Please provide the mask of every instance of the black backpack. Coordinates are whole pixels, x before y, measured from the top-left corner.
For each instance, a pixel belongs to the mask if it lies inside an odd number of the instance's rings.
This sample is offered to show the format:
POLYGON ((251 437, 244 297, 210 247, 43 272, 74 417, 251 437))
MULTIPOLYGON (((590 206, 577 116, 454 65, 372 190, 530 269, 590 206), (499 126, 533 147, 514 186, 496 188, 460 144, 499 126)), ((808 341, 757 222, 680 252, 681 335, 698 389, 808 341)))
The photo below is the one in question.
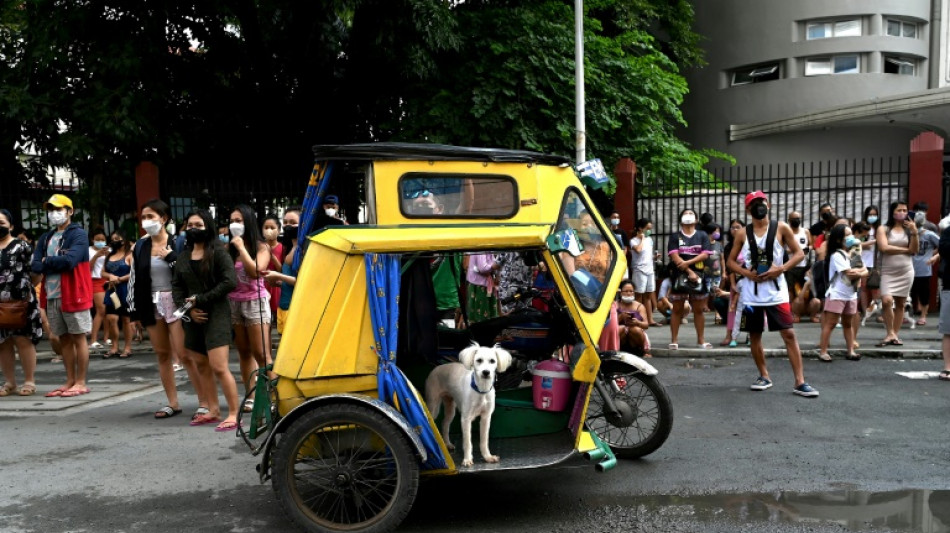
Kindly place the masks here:
POLYGON ((811 288, 812 297, 824 300, 826 295, 829 283, 828 276, 827 258, 823 259, 817 260, 812 264, 811 271, 811 288))
MULTIPOLYGON (((774 255, 774 243, 779 221, 770 221, 768 230, 766 236, 766 247, 764 251, 764 255, 761 259, 763 266, 771 267, 774 255)), ((760 262, 759 251, 756 242, 752 222, 746 226, 747 239, 750 255, 750 260, 751 270, 758 272, 760 262)), ((777 279, 773 279, 773 284, 774 282, 777 290, 780 287, 777 279)), ((755 292, 757 295, 758 283, 755 284, 755 292)))

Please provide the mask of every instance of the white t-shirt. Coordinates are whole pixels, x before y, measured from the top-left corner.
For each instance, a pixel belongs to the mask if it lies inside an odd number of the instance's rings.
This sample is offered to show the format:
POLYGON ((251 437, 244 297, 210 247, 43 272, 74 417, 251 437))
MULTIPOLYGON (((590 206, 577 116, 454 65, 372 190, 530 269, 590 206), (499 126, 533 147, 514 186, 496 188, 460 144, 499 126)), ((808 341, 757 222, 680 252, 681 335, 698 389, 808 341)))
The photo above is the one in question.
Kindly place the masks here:
MULTIPOLYGON (((775 280, 759 283, 747 278, 743 277, 739 283, 743 303, 755 306, 769 306, 790 302, 785 275, 779 275, 775 280)), ((773 245, 773 255, 771 265, 779 266, 783 264, 784 251, 776 233, 773 245)), ((755 266, 751 265, 751 254, 749 250, 749 241, 745 240, 738 256, 744 258, 745 268, 755 271, 755 266)), ((765 252, 766 231, 761 237, 756 236, 756 245, 759 250, 759 257, 765 252)))
POLYGON ((642 252, 638 252, 633 248, 640 245, 641 239, 636 236, 630 240, 631 263, 634 270, 645 274, 654 275, 654 263, 653 259, 654 253, 654 243, 652 237, 644 237, 642 252))
POLYGON ((845 276, 843 273, 851 268, 850 260, 840 251, 836 251, 832 256, 828 277, 830 282, 826 297, 833 300, 843 300, 847 301, 857 299, 858 295, 850 279, 845 276))
MULTIPOLYGON (((91 278, 98 279, 102 277, 102 272, 107 256, 103 255, 98 258, 94 263, 91 270, 91 278)), ((89 252, 90 260, 98 251, 95 247, 91 246, 89 248, 89 252)))
POLYGON ((804 259, 800 263, 795 266, 797 267, 808 267, 808 256, 809 252, 808 239, 808 230, 804 228, 799 228, 797 232, 794 232, 794 236, 805 255, 804 259))
POLYGON ((660 288, 657 295, 658 300, 662 300, 668 296, 671 289, 671 283, 670 278, 665 278, 661 283, 660 288))

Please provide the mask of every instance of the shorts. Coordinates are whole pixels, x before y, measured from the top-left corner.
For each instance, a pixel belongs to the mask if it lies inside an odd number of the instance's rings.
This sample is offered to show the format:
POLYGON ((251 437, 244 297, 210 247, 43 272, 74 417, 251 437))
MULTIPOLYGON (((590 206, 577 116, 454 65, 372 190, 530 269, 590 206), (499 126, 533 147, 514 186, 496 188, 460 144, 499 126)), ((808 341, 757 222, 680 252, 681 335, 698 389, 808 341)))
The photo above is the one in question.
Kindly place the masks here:
POLYGON ((90 332, 92 328, 92 319, 90 311, 86 310, 75 312, 63 312, 61 309, 61 299, 48 299, 46 311, 51 334, 58 337, 65 334, 84 335, 90 332))
POLYGON ((790 305, 788 302, 779 304, 766 306, 746 306, 746 310, 743 311, 740 322, 740 331, 751 333, 762 333, 765 329, 765 321, 767 318, 769 331, 776 331, 793 328, 793 320, 790 305))
POLYGON ((840 300, 828 298, 824 303, 823 310, 829 312, 849 316, 855 314, 858 309, 858 303, 856 299, 850 300, 840 300))
POLYGON ((633 281, 635 293, 641 293, 639 294, 655 292, 655 275, 652 273, 645 273, 638 270, 634 270, 633 275, 633 281))
POLYGON ((921 276, 919 277, 915 277, 911 289, 911 297, 918 306, 930 306, 930 294, 931 276, 921 276))
POLYGON ((96 294, 105 293, 105 287, 107 280, 103 278, 92 278, 93 293, 96 294))
POLYGON ((176 308, 171 291, 152 292, 152 301, 154 309, 154 316, 156 321, 163 320, 169 324, 179 320, 173 316, 176 308))
POLYGON ((276 312, 277 325, 276 325, 278 333, 282 335, 287 319, 289 311, 278 308, 276 312))
POLYGON ((804 285, 806 276, 810 268, 806 266, 803 267, 797 266, 789 269, 784 275, 789 289, 793 290, 797 293, 804 285))
POLYGON ((249 326, 259 324, 269 324, 271 320, 271 315, 269 303, 269 295, 264 292, 261 298, 244 301, 229 300, 231 315, 231 323, 234 325, 240 325, 249 326))
POLYGON ((939 318, 938 331, 943 335, 950 335, 950 290, 940 291, 940 301, 941 301, 939 318))
POLYGON ((695 300, 705 300, 709 297, 708 293, 697 294, 683 293, 677 293, 671 291, 668 295, 668 299, 672 302, 680 301, 695 300))

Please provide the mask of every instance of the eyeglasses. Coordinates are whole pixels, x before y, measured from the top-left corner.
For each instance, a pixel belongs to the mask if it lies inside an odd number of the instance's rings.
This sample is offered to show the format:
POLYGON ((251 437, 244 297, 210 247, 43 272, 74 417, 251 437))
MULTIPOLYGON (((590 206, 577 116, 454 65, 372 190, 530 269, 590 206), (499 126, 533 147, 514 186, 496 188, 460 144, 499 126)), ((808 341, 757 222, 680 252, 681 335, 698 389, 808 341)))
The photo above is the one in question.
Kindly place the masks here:
POLYGON ((407 198, 411 199, 415 199, 421 197, 425 198, 433 194, 427 189, 422 189, 424 190, 414 192, 407 194, 407 198))

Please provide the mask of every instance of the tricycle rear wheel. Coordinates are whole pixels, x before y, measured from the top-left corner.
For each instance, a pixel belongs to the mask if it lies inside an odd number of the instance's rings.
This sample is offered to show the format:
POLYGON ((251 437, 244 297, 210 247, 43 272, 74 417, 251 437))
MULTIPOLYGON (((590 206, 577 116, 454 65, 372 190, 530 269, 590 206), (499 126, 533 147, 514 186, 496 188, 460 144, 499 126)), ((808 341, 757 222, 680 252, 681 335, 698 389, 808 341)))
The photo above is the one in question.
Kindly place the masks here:
POLYGON ((382 532, 394 530, 409 512, 417 493, 419 480, 419 462, 401 430, 383 415, 366 406, 347 404, 336 404, 320 407, 296 420, 279 439, 273 455, 273 488, 283 508, 296 524, 306 531, 315 533, 338 532, 382 532))
POLYGON ((610 394, 620 413, 615 415, 605 413, 603 398, 596 387, 592 390, 586 421, 588 429, 596 433, 599 438, 608 444, 618 458, 635 459, 649 454, 658 449, 667 439, 672 429, 673 415, 672 403, 665 389, 656 377, 643 374, 639 369, 624 361, 603 361, 600 373, 610 394))

